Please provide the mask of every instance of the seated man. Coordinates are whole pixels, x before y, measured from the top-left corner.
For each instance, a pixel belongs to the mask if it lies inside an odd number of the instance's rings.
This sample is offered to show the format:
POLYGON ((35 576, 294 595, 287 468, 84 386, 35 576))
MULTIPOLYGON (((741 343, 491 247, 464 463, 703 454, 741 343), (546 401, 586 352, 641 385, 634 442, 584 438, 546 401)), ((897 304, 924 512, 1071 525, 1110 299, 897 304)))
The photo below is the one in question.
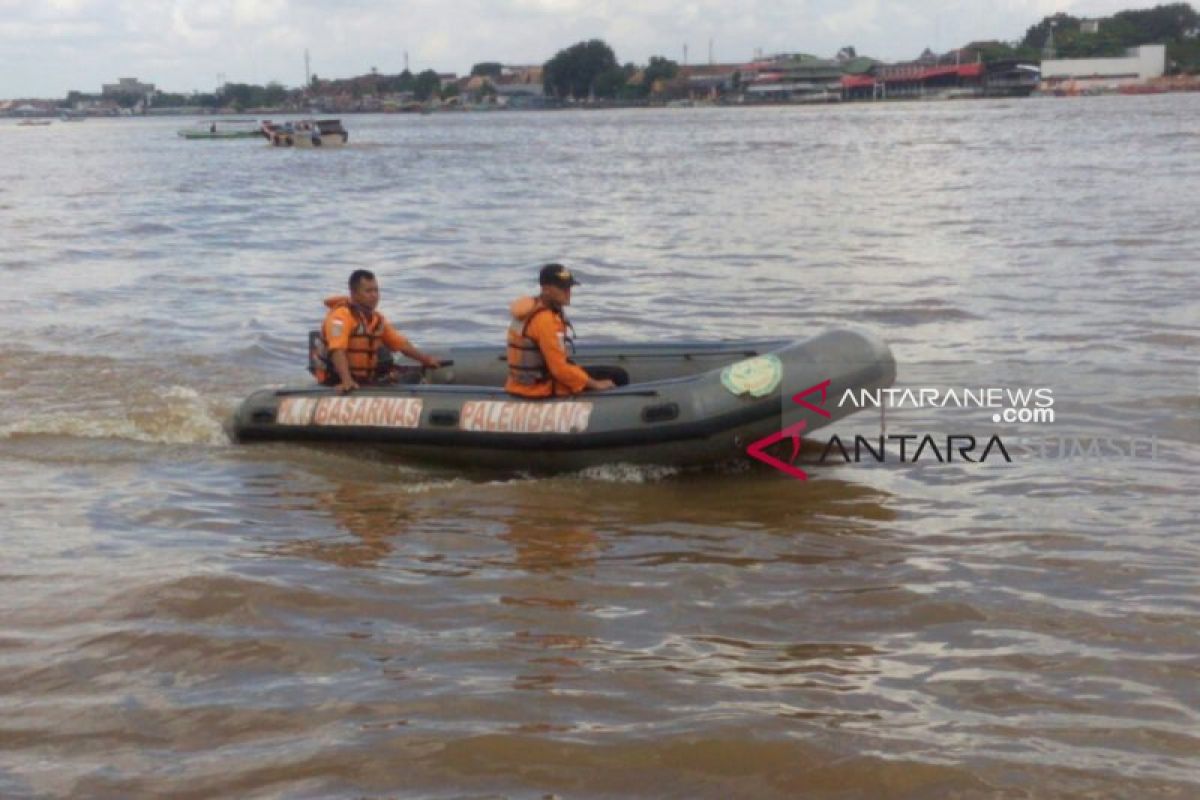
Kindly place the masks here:
POLYGON ((541 292, 539 296, 518 298, 510 307, 513 319, 508 332, 507 360, 509 373, 505 388, 510 394, 528 398, 541 398, 573 395, 584 391, 612 389, 613 381, 592 379, 585 370, 571 362, 566 351, 566 343, 572 340, 566 334, 570 324, 563 315, 563 308, 570 304, 571 290, 578 283, 567 268, 553 262, 542 267, 539 277, 541 292))
POLYGON ((374 273, 360 269, 353 272, 349 279, 350 297, 333 296, 324 302, 330 308, 322 327, 322 337, 326 352, 324 358, 318 357, 312 369, 318 381, 345 393, 364 385, 379 382, 376 374, 381 344, 393 352, 399 352, 429 368, 438 368, 440 360, 421 352, 387 322, 383 315, 375 311, 380 299, 380 291, 374 273))

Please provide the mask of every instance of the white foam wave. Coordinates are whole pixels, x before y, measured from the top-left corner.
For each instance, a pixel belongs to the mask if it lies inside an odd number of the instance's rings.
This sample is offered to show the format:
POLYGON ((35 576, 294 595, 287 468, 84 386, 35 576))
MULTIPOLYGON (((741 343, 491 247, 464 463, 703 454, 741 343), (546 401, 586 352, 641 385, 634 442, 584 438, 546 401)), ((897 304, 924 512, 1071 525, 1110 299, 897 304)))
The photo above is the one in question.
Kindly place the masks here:
POLYGON ((400 490, 406 493, 420 494, 440 490, 501 486, 565 478, 579 480, 623 484, 642 484, 659 482, 680 474, 683 470, 679 467, 614 463, 589 467, 578 471, 549 475, 535 475, 520 471, 513 477, 480 481, 469 477, 431 478, 401 485, 400 490))
POLYGON ((658 482, 677 475, 682 471, 679 467, 656 465, 642 465, 627 463, 615 463, 588 467, 573 474, 577 477, 586 480, 614 483, 640 484, 658 482))
POLYGON ((423 494, 435 491, 453 489, 473 485, 470 481, 459 478, 433 479, 400 484, 398 488, 402 492, 408 494, 423 494))
POLYGON ((530 482, 539 480, 526 474, 520 474, 515 477, 503 479, 483 480, 462 477, 430 478, 400 485, 400 490, 406 493, 415 494, 421 494, 440 490, 463 489, 475 489, 479 487, 498 487, 530 482))
POLYGON ((229 439, 220 421, 217 410, 194 390, 187 387, 172 386, 137 397, 114 414, 107 409, 32 414, 17 422, 0 426, 0 438, 28 435, 56 435, 83 438, 116 438, 149 443, 223 445, 229 444, 229 439))

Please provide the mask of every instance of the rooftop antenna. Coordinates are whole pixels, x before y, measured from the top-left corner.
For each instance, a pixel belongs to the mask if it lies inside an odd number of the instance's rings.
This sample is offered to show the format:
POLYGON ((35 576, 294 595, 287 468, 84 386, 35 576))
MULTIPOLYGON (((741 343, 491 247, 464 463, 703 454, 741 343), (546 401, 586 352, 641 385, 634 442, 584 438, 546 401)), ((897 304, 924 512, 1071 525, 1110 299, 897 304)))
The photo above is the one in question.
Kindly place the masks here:
POLYGON ((688 47, 686 43, 683 46, 683 65, 686 66, 688 62, 688 47))
POLYGON ((708 44, 708 62, 710 66, 714 64, 713 49, 713 39, 710 37, 708 44))
POLYGON ((407 72, 409 71, 409 55, 407 49, 404 52, 404 71, 407 72))
POLYGON ((307 90, 311 85, 310 60, 309 50, 306 47, 305 52, 305 89, 307 90))

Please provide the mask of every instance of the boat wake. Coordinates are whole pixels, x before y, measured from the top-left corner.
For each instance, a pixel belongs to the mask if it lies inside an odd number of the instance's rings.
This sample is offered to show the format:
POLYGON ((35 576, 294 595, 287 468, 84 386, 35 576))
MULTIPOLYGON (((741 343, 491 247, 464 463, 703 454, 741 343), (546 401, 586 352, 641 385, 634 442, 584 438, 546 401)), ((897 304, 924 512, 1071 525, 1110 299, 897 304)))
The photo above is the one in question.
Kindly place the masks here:
POLYGON ((194 389, 180 386, 172 386, 138 396, 136 403, 109 406, 103 409, 90 408, 32 413, 18 421, 0 425, 0 440, 25 436, 51 435, 93 439, 123 439, 146 443, 226 446, 231 442, 222 425, 218 411, 194 389))
POLYGON ((450 491, 468 488, 477 491, 479 487, 508 486, 525 483, 534 483, 545 480, 571 480, 617 484, 650 484, 665 481, 682 474, 684 470, 678 467, 624 463, 615 463, 594 466, 572 473, 561 474, 556 476, 536 475, 522 472, 510 477, 487 479, 464 477, 434 478, 401 484, 398 489, 407 494, 423 494, 441 491, 450 491))
POLYGON ((614 463, 592 466, 572 474, 574 477, 584 480, 608 483, 636 484, 657 483, 678 475, 683 471, 680 467, 657 465, 643 465, 627 463, 614 463))

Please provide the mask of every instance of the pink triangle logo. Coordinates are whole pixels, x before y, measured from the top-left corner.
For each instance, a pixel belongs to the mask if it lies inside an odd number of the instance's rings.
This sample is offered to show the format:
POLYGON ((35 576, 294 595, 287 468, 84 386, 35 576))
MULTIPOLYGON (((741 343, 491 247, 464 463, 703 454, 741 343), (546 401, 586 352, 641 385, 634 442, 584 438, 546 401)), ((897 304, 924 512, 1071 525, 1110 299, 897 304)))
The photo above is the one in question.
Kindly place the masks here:
MULTIPOLYGON (((807 420, 802 420, 774 433, 757 440, 749 445, 746 452, 749 456, 804 482, 808 476, 806 472, 793 464, 799 456, 801 445, 801 433, 807 428, 807 420), (763 451, 784 439, 790 439, 792 443, 792 453, 790 459, 785 462, 763 451)), ((794 395, 791 401, 829 419, 832 414, 823 408, 831 381, 827 379, 794 395), (820 401, 816 406, 804 399, 815 392, 820 392, 820 401)))
POLYGON ((801 444, 800 433, 807 427, 807 422, 802 420, 780 431, 755 441, 747 447, 747 454, 752 457, 799 480, 803 481, 807 479, 807 473, 793 464, 799 453, 801 444), (764 452, 763 450, 786 438, 791 438, 793 447, 792 455, 787 463, 764 452))

